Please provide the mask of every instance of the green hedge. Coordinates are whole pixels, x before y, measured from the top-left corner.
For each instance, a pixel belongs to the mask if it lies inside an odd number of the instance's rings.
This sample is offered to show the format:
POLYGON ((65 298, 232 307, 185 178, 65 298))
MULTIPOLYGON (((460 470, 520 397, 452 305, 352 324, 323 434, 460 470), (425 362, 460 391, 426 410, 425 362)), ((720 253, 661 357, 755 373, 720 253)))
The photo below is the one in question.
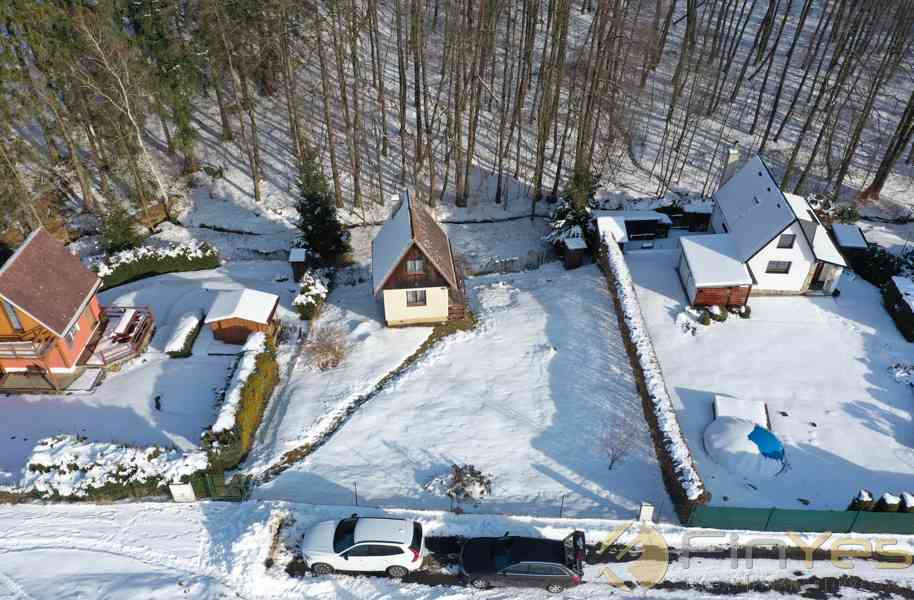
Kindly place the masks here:
POLYGON ((904 270, 914 269, 914 251, 900 256, 891 253, 878 246, 871 245, 864 251, 846 252, 852 270, 865 280, 878 287, 882 287, 894 276, 899 274, 904 270))
POLYGON ((234 428, 217 434, 209 431, 204 434, 203 442, 208 451, 211 468, 226 470, 232 469, 242 462, 250 450, 267 404, 279 378, 279 372, 274 341, 268 340, 264 351, 257 356, 255 369, 243 385, 234 428))
POLYGON ((102 290, 118 286, 148 277, 167 273, 205 270, 218 268, 221 264, 218 251, 209 244, 186 244, 163 250, 140 248, 116 254, 92 267, 102 277, 102 290))

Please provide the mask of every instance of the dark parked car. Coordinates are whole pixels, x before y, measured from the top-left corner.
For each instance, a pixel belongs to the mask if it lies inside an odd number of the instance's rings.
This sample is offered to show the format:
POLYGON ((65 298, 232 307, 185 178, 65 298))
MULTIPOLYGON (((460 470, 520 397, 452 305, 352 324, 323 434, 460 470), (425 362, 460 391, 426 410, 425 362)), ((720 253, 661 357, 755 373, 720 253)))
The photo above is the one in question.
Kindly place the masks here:
POLYGON ((461 576, 474 587, 485 588, 492 586, 528 587, 543 588, 555 594, 581 583, 585 545, 584 532, 575 531, 563 540, 510 536, 473 538, 466 541, 461 551, 461 576))

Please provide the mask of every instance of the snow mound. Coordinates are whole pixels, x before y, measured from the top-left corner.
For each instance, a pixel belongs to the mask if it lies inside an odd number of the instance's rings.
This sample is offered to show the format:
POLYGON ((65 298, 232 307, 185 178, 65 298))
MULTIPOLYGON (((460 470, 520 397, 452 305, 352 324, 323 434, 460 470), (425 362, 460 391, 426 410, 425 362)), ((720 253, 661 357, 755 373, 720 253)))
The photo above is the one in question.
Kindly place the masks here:
POLYGON ((174 330, 165 347, 165 352, 170 353, 181 352, 188 337, 198 328, 203 317, 203 311, 199 308, 185 313, 180 317, 174 330))
POLYGON ((704 431, 704 448, 715 462, 734 474, 750 477, 774 477, 783 471, 786 464, 783 446, 774 434, 750 420, 736 417, 718 417, 704 431))

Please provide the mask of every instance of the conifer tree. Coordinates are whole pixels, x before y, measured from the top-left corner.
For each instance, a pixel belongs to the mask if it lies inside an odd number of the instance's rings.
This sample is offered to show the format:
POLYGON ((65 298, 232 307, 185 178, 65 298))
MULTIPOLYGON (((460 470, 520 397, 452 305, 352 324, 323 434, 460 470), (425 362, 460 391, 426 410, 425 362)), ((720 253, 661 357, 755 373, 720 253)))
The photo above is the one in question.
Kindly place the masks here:
POLYGON ((304 148, 301 163, 301 171, 298 182, 299 196, 297 206, 302 245, 310 250, 310 254, 320 263, 331 264, 350 250, 349 240, 350 236, 338 219, 334 197, 326 178, 321 170, 316 150, 306 144, 304 148))

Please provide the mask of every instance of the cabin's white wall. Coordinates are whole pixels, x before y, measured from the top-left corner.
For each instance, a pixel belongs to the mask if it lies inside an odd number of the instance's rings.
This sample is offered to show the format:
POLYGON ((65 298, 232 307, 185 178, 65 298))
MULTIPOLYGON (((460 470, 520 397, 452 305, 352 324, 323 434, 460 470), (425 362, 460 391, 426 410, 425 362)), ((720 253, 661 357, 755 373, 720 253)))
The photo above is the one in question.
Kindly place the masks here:
POLYGON ((687 298, 690 305, 694 303, 697 292, 697 288, 693 277, 690 270, 684 253, 681 252, 678 269, 680 279, 686 291, 687 298))
POLYGON ((753 295, 767 292, 780 293, 800 293, 804 292, 815 258, 798 222, 794 222, 772 240, 747 263, 756 281, 752 291, 753 295), (785 274, 776 274, 766 273, 767 266, 769 261, 791 261, 790 273, 785 274), (781 249, 777 247, 780 235, 789 233, 796 236, 794 247, 787 249, 781 249))
POLYGON ((398 325, 420 323, 434 323, 446 321, 448 317, 448 308, 449 296, 447 287, 431 287, 427 288, 410 288, 410 291, 426 291, 426 304, 422 306, 407 306, 407 289, 392 289, 383 291, 383 299, 385 319, 389 325, 398 325))

